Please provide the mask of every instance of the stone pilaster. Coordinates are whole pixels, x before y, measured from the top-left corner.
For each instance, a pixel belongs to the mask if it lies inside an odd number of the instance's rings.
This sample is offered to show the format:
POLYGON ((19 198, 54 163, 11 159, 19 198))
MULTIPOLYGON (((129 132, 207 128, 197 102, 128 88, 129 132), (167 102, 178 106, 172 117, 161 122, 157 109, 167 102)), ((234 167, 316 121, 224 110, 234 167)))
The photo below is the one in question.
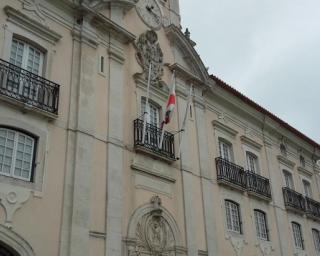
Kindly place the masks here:
POLYGON ((200 174, 202 183, 201 185, 203 201, 204 213, 204 219, 206 234, 206 239, 208 254, 208 256, 212 256, 217 255, 218 251, 217 238, 215 218, 214 217, 213 205, 219 205, 218 197, 213 196, 213 185, 211 181, 211 175, 210 171, 213 168, 210 168, 209 157, 208 140, 207 138, 208 134, 206 126, 207 124, 205 114, 205 107, 203 103, 195 100, 194 106, 197 135, 198 146, 200 165, 200 174))
POLYGON ((124 69, 123 65, 124 59, 121 48, 115 42, 110 44, 109 49, 109 65, 110 71, 108 97, 108 128, 107 161, 107 198, 106 221, 106 256, 122 256, 122 235, 123 205, 123 162, 124 158, 123 153, 123 130, 124 105, 123 101, 124 93, 124 69))
POLYGON ((77 25, 73 31, 73 43, 72 78, 70 92, 70 100, 67 141, 67 154, 64 190, 63 215, 61 231, 60 256, 84 256, 89 254, 90 204, 92 151, 94 140, 91 133, 95 130, 93 126, 95 118, 95 74, 94 70, 96 57, 96 45, 89 32, 90 28, 84 20, 81 25, 77 25))

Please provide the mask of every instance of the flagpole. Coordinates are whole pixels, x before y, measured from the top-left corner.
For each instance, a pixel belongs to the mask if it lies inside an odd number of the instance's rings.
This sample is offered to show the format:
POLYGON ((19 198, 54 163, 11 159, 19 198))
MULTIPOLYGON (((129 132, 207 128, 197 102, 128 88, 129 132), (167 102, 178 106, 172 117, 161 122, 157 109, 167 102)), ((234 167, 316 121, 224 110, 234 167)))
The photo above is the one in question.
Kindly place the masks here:
MULTIPOLYGON (((161 134, 159 146, 159 150, 163 149, 162 148, 163 141, 164 137, 164 126, 165 122, 163 121, 161 125, 161 134)), ((176 85, 175 74, 175 70, 173 70, 172 79, 172 83, 173 89, 172 87, 171 91, 174 90, 175 90, 176 85)))
POLYGON ((185 113, 182 125, 180 130, 181 132, 180 138, 178 151, 177 158, 179 161, 181 152, 181 147, 185 130, 186 130, 186 124, 188 112, 192 101, 192 95, 193 85, 190 86, 190 87, 188 99, 187 105, 185 111, 185 113))
POLYGON ((150 60, 149 69, 147 85, 147 93, 145 106, 144 115, 143 129, 142 136, 142 143, 143 145, 145 141, 146 129, 147 121, 147 117, 149 114, 149 109, 148 107, 150 87, 151 79, 151 62, 150 60))

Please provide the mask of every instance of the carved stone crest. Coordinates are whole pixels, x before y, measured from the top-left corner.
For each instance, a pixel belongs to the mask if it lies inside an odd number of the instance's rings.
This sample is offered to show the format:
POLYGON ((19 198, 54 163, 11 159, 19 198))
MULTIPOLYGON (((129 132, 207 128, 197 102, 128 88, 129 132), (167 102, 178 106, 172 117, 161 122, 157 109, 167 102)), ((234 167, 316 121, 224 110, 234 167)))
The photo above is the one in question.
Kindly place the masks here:
POLYGON ((160 80, 163 74, 163 55, 162 51, 158 42, 158 37, 155 31, 150 30, 140 35, 135 45, 137 50, 136 57, 138 62, 141 66, 143 70, 144 79, 148 80, 149 68, 151 62, 151 84, 156 85, 160 80))

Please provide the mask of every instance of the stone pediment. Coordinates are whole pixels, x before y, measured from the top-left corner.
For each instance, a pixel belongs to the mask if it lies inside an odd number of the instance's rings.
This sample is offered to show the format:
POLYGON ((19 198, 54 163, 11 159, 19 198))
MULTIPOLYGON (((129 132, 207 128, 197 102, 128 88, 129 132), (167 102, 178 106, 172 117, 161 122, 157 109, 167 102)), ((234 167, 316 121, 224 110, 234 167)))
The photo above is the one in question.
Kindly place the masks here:
POLYGON ((177 49, 178 54, 181 53, 180 62, 178 57, 176 62, 182 69, 187 71, 195 77, 199 78, 204 84, 209 79, 209 75, 206 68, 198 54, 194 48, 194 42, 187 37, 179 28, 174 25, 169 26, 164 29, 166 33, 173 46, 177 49))
POLYGON ((91 8, 95 10, 99 10, 102 9, 110 4, 110 3, 118 5, 126 10, 128 10, 132 8, 138 1, 139 0, 85 0, 84 2, 91 8))

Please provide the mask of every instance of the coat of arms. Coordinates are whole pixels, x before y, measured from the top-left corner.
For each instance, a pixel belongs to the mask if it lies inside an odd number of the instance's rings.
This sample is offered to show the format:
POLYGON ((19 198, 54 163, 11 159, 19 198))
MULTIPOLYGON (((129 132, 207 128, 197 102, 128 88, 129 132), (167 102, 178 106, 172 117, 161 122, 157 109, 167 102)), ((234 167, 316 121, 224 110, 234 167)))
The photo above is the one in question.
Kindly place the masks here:
POLYGON ((145 79, 148 81, 149 69, 151 63, 151 71, 150 78, 151 84, 156 85, 160 80, 163 74, 163 55, 162 51, 158 42, 158 37, 155 31, 150 30, 140 35, 135 45, 137 50, 136 56, 139 63, 143 69, 143 74, 145 79))

